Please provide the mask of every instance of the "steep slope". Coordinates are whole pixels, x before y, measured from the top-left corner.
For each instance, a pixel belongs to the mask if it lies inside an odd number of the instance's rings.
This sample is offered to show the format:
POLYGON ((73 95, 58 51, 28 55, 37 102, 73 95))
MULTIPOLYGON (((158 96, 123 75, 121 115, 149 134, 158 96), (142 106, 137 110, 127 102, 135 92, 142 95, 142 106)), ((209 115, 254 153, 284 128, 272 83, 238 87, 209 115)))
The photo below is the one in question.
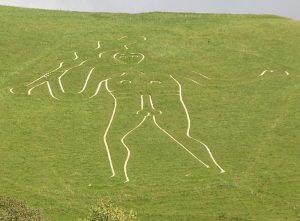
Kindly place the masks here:
POLYGON ((74 220, 85 215, 87 207, 101 197, 108 196, 119 205, 137 210, 141 220, 296 220, 300 218, 299 168, 300 120, 299 104, 300 70, 300 22, 274 16, 154 13, 132 15, 128 14, 83 13, 22 9, 0 6, 0 117, 1 134, 0 155, 0 193, 26 199, 34 206, 43 208, 48 217, 60 221, 74 220))

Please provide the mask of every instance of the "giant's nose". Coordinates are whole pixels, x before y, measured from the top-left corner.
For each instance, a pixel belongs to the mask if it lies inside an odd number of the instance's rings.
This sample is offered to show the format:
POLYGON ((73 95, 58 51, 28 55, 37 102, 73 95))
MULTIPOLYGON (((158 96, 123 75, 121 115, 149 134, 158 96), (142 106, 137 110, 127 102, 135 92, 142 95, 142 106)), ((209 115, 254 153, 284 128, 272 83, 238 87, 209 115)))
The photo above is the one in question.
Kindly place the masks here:
POLYGON ((119 62, 127 64, 138 64, 142 62, 144 60, 145 56, 143 54, 139 53, 117 53, 113 55, 113 58, 119 62))

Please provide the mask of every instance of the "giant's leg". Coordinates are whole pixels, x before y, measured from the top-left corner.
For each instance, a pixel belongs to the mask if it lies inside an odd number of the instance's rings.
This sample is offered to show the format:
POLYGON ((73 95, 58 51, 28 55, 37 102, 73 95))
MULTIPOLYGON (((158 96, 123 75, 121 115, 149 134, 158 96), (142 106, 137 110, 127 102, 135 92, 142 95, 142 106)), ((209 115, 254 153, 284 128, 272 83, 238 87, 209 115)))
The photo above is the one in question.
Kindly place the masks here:
POLYGON ((214 157, 211 150, 210 149, 204 142, 197 139, 191 136, 190 132, 191 130, 191 120, 188 109, 184 101, 183 95, 182 86, 178 80, 171 75, 169 76, 175 81, 178 86, 179 94, 178 94, 181 105, 184 110, 187 121, 186 136, 196 142, 203 146, 206 150, 214 164, 219 168, 220 172, 220 173, 224 173, 225 171, 217 162, 214 157))
POLYGON ((116 176, 122 172, 124 175, 126 183, 129 181, 128 170, 128 165, 131 155, 130 146, 127 142, 127 139, 132 135, 134 131, 138 129, 143 123, 146 120, 147 116, 136 115, 136 110, 138 110, 138 105, 133 106, 138 103, 139 98, 129 94, 122 97, 115 95, 111 89, 109 85, 110 80, 105 80, 105 86, 106 90, 113 101, 114 101, 113 110, 111 114, 109 122, 106 127, 105 132, 103 136, 103 142, 106 149, 107 155, 109 160, 112 173, 112 177, 116 176))
POLYGON ((148 113, 148 114, 144 116, 140 123, 132 129, 127 132, 121 139, 121 141, 123 145, 126 149, 127 151, 127 155, 126 159, 124 163, 124 170, 125 180, 126 178, 125 182, 129 182, 130 180, 128 174, 127 168, 131 153, 129 146, 125 143, 125 140, 127 136, 128 136, 140 127, 150 115, 150 113, 148 113))
POLYGON ((170 84, 170 86, 166 87, 171 89, 171 91, 159 91, 159 93, 154 90, 152 92, 152 99, 155 107, 156 103, 157 104, 156 108, 164 114, 157 113, 153 119, 156 126, 165 134, 174 141, 185 150, 190 155, 196 160, 206 167, 211 166, 216 166, 221 173, 225 172, 224 170, 216 160, 213 154, 211 149, 202 141, 191 136, 191 132, 192 120, 189 113, 188 108, 184 102, 184 98, 182 92, 182 87, 178 80, 173 77, 168 78, 170 82, 165 81, 164 84, 170 84))

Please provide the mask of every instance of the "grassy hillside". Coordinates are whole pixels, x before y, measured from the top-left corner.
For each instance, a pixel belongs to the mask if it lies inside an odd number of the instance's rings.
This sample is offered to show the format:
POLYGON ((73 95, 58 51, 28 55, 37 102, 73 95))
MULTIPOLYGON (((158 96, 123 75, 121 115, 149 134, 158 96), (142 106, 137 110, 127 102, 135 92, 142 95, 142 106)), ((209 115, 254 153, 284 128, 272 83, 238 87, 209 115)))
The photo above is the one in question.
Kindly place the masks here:
POLYGON ((143 221, 164 220, 192 221, 233 220, 294 221, 300 219, 300 132, 300 22, 274 16, 154 13, 131 15, 123 14, 82 13, 36 10, 0 7, 0 171, 0 193, 28 200, 32 206, 42 208, 48 217, 56 221, 70 221, 86 215, 87 208, 99 198, 108 196, 118 205, 136 210, 143 221), (150 116, 135 130, 123 139, 131 153, 127 168, 129 182, 125 183, 124 163, 129 152, 122 143, 122 138, 142 121, 149 111, 150 116), (187 109, 190 119, 190 136, 205 143, 210 149, 215 160, 227 172, 222 174, 204 146, 187 136, 188 119, 184 104, 187 109), (105 133, 116 176, 110 179, 112 173, 104 140, 105 133), (89 99, 96 91, 98 83, 110 77, 103 84, 96 97, 89 99), (94 69, 83 93, 79 94, 92 68, 94 69), (64 72, 63 87, 66 93, 62 92, 58 79, 64 72), (142 94, 145 108, 137 115, 140 106, 142 94), (180 99, 178 82, 181 86, 184 106, 180 99), (33 81, 51 70, 53 72, 37 81, 33 81), (210 165, 208 170, 195 157, 210 165), (27 92, 39 84, 43 84, 31 90, 31 97, 27 92), (155 110, 151 109, 150 94, 155 110), (117 108, 113 115, 116 98, 117 108))

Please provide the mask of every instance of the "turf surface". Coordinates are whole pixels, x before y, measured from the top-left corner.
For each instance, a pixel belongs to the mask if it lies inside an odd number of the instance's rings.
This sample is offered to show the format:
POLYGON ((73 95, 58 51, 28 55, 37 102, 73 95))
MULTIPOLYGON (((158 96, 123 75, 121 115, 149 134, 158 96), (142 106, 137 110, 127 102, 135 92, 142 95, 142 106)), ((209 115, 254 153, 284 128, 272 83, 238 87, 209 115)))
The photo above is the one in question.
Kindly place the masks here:
MULTIPOLYGON (((87 208, 99 198, 108 196, 120 206, 135 209, 141 220, 198 220, 235 220, 292 221, 300 219, 300 159, 300 115, 299 111, 300 83, 300 22, 275 16, 154 13, 132 15, 126 14, 83 13, 51 11, 0 7, 0 114, 1 138, 0 151, 0 193, 28 200, 32 206, 42 208, 51 220, 64 221, 75 220, 86 215, 87 208), (138 124, 143 116, 134 114, 139 108, 141 94, 152 94, 154 105, 164 113, 153 112, 158 122, 211 166, 210 170, 205 168, 158 128, 150 118, 125 140, 132 151, 128 166, 129 183, 124 184, 123 164, 126 151, 120 140, 127 132, 138 124), (52 99, 46 85, 34 89, 31 96, 27 96, 24 85, 58 66, 62 60, 69 67, 87 58, 88 62, 80 68, 72 70, 65 78, 64 84, 67 94, 62 93, 56 80, 62 72, 55 72, 49 79, 54 93, 60 100, 52 99), (94 91, 99 81, 124 72, 129 73, 126 77, 111 81, 110 85, 118 99, 118 107, 108 138, 117 177, 112 178, 103 139, 114 105, 113 99, 107 91, 103 90, 94 99, 87 99, 94 91), (184 100, 191 118, 191 135, 207 144, 226 173, 221 174, 202 147, 185 138, 187 120, 178 96, 178 88, 170 74, 182 84, 184 100), (122 52, 143 53, 145 60, 136 66, 136 57, 126 58, 126 65, 113 59, 111 52, 99 60, 96 48, 100 39, 102 51, 122 48, 124 44, 137 43, 122 52), (87 73, 93 66, 97 69, 85 94, 77 94, 84 82, 87 73), (131 80, 132 84, 120 84, 119 79, 131 80), (152 80, 161 81, 163 84, 147 84, 152 80), (264 75, 259 76, 264 70, 275 70, 264 75), (73 61, 75 50, 78 54, 78 60, 73 61), (9 93, 9 88, 14 88, 16 94, 9 93), (147 36, 146 42, 139 36, 147 36), (209 79, 196 73, 205 74, 209 79), (116 40, 123 36, 128 38, 116 40)), ((145 102, 145 111, 150 110, 149 102, 145 102)))

